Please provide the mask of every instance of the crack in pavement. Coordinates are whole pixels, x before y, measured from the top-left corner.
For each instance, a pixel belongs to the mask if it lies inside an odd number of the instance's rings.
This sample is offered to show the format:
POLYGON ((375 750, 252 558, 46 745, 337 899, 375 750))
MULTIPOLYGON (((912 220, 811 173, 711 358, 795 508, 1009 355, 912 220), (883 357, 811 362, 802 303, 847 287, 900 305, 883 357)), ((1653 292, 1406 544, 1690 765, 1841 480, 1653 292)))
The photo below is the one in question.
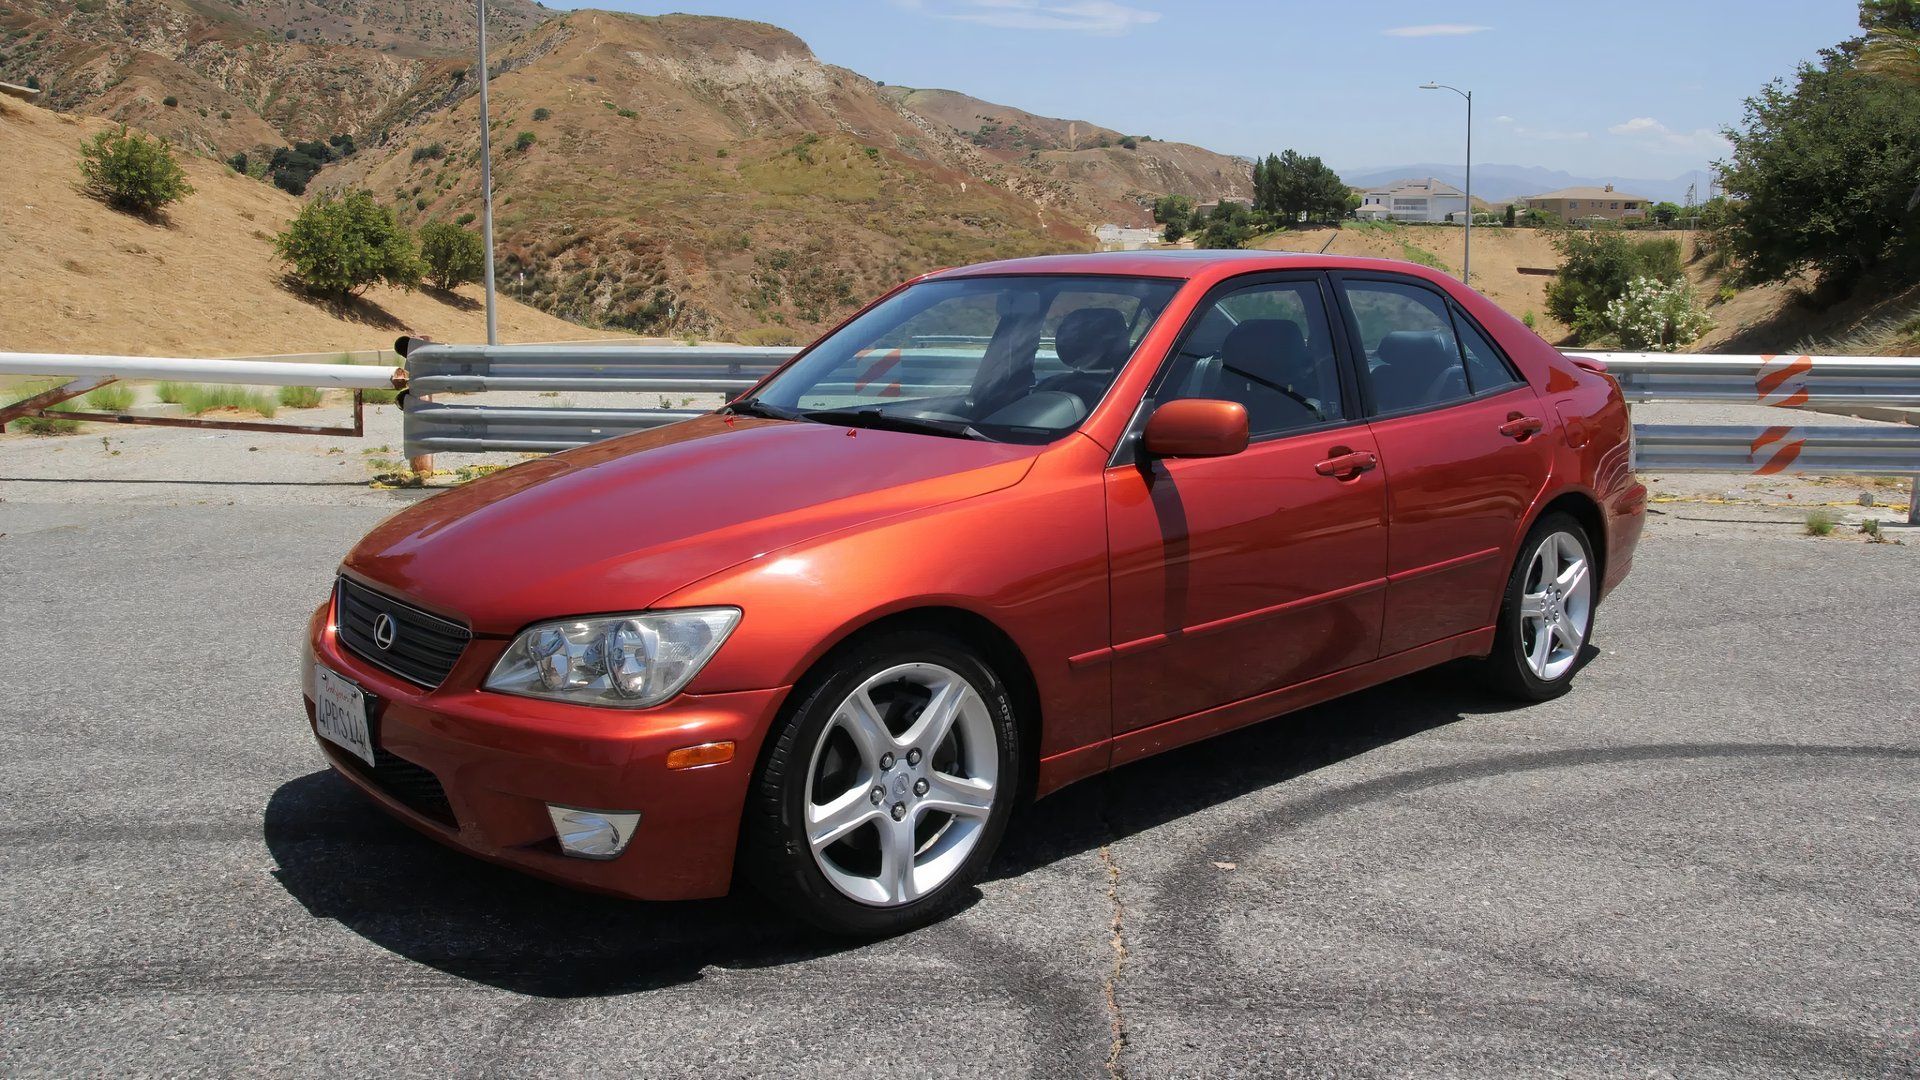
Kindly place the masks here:
POLYGON ((1118 1000, 1118 989, 1128 958, 1128 951, 1125 939, 1125 909, 1119 894, 1120 870, 1112 855, 1110 842, 1099 847, 1099 857, 1108 877, 1108 897, 1111 905, 1110 944, 1114 954, 1112 964, 1104 985, 1104 994, 1110 1029, 1111 1039, 1105 1066, 1108 1076, 1115 1080, 1125 1080, 1126 1072, 1122 1057, 1127 1041, 1125 1019, 1118 1000))

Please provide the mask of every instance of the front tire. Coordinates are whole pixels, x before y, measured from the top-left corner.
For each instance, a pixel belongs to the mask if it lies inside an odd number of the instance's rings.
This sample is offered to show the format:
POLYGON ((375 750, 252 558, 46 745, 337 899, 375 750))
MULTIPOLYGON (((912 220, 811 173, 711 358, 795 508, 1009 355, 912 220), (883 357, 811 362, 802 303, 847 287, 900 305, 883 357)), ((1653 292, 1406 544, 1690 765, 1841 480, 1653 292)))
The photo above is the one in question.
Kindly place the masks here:
POLYGON ((1499 693, 1524 701, 1545 701, 1565 693, 1584 661, 1583 651, 1591 635, 1599 585, 1591 541, 1578 521, 1568 515, 1557 513, 1544 516, 1528 533, 1509 579, 1497 623, 1493 650, 1482 664, 1487 683, 1499 693))
POLYGON ((748 800, 748 872, 764 892, 805 919, 832 932, 866 937, 897 933, 937 920, 953 910, 988 865, 1006 826, 1019 782, 1018 730, 1010 694, 991 666, 964 645, 928 631, 906 631, 860 641, 831 655, 796 691, 797 702, 775 737, 748 800))

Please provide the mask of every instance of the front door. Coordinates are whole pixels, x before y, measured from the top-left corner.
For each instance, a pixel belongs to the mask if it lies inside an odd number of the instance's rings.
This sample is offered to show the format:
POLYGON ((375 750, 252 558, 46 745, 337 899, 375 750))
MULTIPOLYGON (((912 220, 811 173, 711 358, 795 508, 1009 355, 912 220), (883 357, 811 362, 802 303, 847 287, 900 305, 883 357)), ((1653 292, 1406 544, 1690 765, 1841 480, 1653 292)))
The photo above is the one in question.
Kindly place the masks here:
POLYGON ((1433 287, 1405 278, 1343 275, 1337 279, 1351 338, 1367 360, 1362 371, 1374 415, 1371 425, 1389 492, 1390 536, 1382 656, 1491 626, 1509 574, 1519 527, 1549 480, 1553 454, 1545 434, 1545 404, 1471 319, 1433 287))
POLYGON ((1379 450, 1355 402, 1352 374, 1339 362, 1323 276, 1292 274, 1228 283, 1202 303, 1157 379, 1136 430, 1153 403, 1181 397, 1240 401, 1249 413, 1251 443, 1243 453, 1215 459, 1124 459, 1106 473, 1112 591, 1113 693, 1116 734, 1199 713, 1376 658, 1386 562, 1386 487, 1376 462, 1379 450))

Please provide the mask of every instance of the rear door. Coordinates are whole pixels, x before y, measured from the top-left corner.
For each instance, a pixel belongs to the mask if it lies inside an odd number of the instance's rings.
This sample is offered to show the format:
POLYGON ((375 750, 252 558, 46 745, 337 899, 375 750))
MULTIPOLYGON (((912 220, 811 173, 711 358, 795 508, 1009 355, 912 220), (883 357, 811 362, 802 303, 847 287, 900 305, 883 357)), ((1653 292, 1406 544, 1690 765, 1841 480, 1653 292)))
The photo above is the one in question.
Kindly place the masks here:
POLYGON ((1357 364, 1387 487, 1389 516, 1388 572, 1381 655, 1387 655, 1489 626, 1495 619, 1520 524, 1547 483, 1552 460, 1542 402, 1487 334, 1438 289, 1408 276, 1341 273, 1334 278, 1357 364))
POLYGON ((1356 399, 1352 375, 1338 359, 1335 318, 1324 275, 1309 273, 1234 279, 1202 301, 1162 369, 1106 478, 1111 567, 1113 696, 1116 734, 1249 698, 1376 657, 1386 557, 1386 497, 1372 437, 1356 399), (1149 459, 1136 455, 1137 434, 1154 404, 1182 397, 1239 400, 1249 413, 1251 444, 1241 453, 1219 458, 1149 459))

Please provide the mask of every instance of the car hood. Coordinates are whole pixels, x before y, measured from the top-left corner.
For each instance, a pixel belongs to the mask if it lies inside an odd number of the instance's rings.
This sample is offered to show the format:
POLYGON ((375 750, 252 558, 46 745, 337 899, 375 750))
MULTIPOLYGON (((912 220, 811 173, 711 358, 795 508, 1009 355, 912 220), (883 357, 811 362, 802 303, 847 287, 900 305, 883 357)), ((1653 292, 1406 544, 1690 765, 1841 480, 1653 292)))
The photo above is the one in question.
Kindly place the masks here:
POLYGON ((433 611, 464 620, 479 634, 509 634, 540 618, 644 609, 672 591, 745 560, 838 529, 997 490, 1017 482, 1031 465, 1039 447, 759 418, 709 416, 530 461, 425 500, 383 521, 347 556, 344 571, 433 611))

